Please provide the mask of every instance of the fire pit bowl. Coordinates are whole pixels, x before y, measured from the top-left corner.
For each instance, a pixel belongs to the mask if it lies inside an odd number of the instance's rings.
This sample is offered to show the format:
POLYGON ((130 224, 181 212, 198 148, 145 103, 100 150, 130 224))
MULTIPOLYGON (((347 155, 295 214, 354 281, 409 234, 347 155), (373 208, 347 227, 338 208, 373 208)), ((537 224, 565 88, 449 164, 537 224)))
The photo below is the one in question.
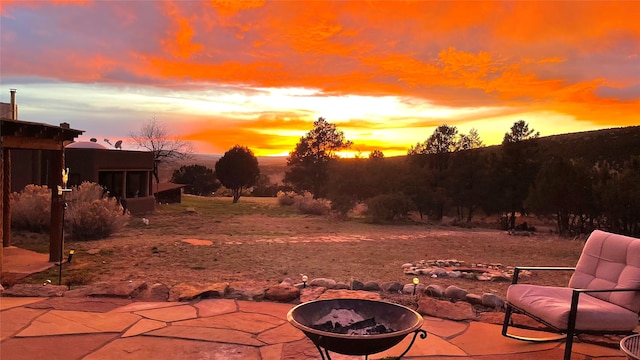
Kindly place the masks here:
MULTIPOLYGON (((346 355, 365 355, 374 354, 389 349, 404 339, 407 334, 414 333, 414 338, 420 331, 423 339, 427 336, 425 331, 419 329, 423 326, 423 317, 413 310, 401 305, 380 301, 360 299, 331 299, 311 301, 298 305, 291 309, 287 315, 287 319, 291 325, 301 330, 316 346, 324 359, 321 348, 324 348, 326 353, 330 351, 346 355), (369 334, 346 334, 330 331, 318 330, 318 323, 323 323, 327 319, 336 318, 338 312, 356 314, 368 321, 375 318, 375 323, 384 327, 389 332, 369 334)), ((400 357, 409 350, 408 348, 400 357)))

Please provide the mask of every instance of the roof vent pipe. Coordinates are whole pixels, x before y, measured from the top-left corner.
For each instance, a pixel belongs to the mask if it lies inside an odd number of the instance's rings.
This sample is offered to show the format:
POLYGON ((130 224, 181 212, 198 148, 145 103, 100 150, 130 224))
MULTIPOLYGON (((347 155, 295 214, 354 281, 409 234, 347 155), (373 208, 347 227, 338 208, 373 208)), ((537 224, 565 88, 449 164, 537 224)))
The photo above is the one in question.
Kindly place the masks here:
POLYGON ((13 120, 17 120, 18 118, 17 110, 16 97, 16 89, 10 89, 11 99, 10 106, 11 104, 11 119, 13 120))

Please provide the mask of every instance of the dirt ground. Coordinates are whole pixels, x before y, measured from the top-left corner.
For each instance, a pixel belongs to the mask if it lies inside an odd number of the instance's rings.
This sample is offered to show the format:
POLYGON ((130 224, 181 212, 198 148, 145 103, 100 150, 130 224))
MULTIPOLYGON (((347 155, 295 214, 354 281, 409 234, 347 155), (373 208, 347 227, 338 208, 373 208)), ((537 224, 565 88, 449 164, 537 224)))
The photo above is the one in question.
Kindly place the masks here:
MULTIPOLYGON (((97 241, 67 242, 66 250, 75 249, 73 261, 64 271, 65 283, 79 284, 107 280, 144 280, 150 283, 163 283, 170 286, 180 283, 201 283, 249 281, 275 285, 287 277, 299 282, 303 273, 310 278, 324 277, 348 283, 352 280, 411 283, 413 276, 404 275, 401 266, 405 263, 433 259, 456 259, 468 263, 501 263, 505 265, 574 266, 583 247, 583 239, 564 239, 548 232, 539 232, 529 236, 513 236, 503 231, 478 227, 469 229, 432 223, 410 223, 386 225, 373 225, 359 219, 340 221, 327 216, 307 216, 279 207, 274 200, 242 198, 235 208, 230 205, 230 199, 198 199, 186 197, 181 205, 161 205, 154 214, 145 216, 149 224, 145 225, 142 217, 133 217, 126 228, 109 238, 97 241)), ((457 285, 477 294, 492 293, 504 296, 509 283, 418 276, 424 284, 457 285)), ((533 282, 562 286, 567 284, 570 273, 538 273, 531 278, 533 282)), ((37 249, 47 237, 17 232, 14 236, 14 245, 37 249)), ((53 270, 33 276, 22 281, 39 282, 46 278, 56 277, 53 270)))

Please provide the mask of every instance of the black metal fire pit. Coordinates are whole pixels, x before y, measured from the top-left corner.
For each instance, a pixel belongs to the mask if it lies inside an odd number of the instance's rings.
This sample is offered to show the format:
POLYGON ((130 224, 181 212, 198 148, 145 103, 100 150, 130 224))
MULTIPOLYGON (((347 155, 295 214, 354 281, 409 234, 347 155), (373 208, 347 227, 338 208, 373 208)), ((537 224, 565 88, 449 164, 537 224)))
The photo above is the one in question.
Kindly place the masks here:
POLYGON ((424 340, 427 335, 426 331, 422 330, 423 320, 422 316, 413 310, 401 305, 381 301, 360 299, 331 299, 311 301, 301 304, 291 309, 287 315, 288 321, 295 327, 301 330, 317 347, 322 359, 330 359, 329 351, 346 355, 370 355, 389 349, 404 339, 408 334, 413 333, 413 339, 405 351, 397 357, 400 358, 408 352, 418 335, 424 340), (353 318, 349 319, 349 313, 353 318))

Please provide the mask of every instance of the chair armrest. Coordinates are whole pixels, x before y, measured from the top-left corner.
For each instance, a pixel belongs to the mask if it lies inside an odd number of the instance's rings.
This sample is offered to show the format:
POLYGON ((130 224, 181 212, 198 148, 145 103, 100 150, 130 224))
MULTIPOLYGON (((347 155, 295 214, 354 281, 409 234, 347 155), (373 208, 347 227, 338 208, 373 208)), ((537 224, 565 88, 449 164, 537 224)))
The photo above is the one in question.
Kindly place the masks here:
POLYGON ((588 293, 592 292, 596 293, 609 292, 640 292, 640 288, 616 288, 614 289, 573 289, 574 293, 588 293))
POLYGON ((514 268, 514 272, 512 280, 512 284, 517 284, 518 277, 520 270, 526 270, 530 271, 533 270, 538 271, 536 270, 553 271, 574 271, 576 267, 544 267, 522 266, 517 266, 514 268))
POLYGON ((572 294, 572 298, 569 316, 568 321, 569 331, 573 332, 575 326, 575 322, 577 315, 577 311, 578 307, 579 297, 581 293, 591 293, 614 292, 640 292, 640 288, 617 288, 615 289, 573 289, 572 294))

